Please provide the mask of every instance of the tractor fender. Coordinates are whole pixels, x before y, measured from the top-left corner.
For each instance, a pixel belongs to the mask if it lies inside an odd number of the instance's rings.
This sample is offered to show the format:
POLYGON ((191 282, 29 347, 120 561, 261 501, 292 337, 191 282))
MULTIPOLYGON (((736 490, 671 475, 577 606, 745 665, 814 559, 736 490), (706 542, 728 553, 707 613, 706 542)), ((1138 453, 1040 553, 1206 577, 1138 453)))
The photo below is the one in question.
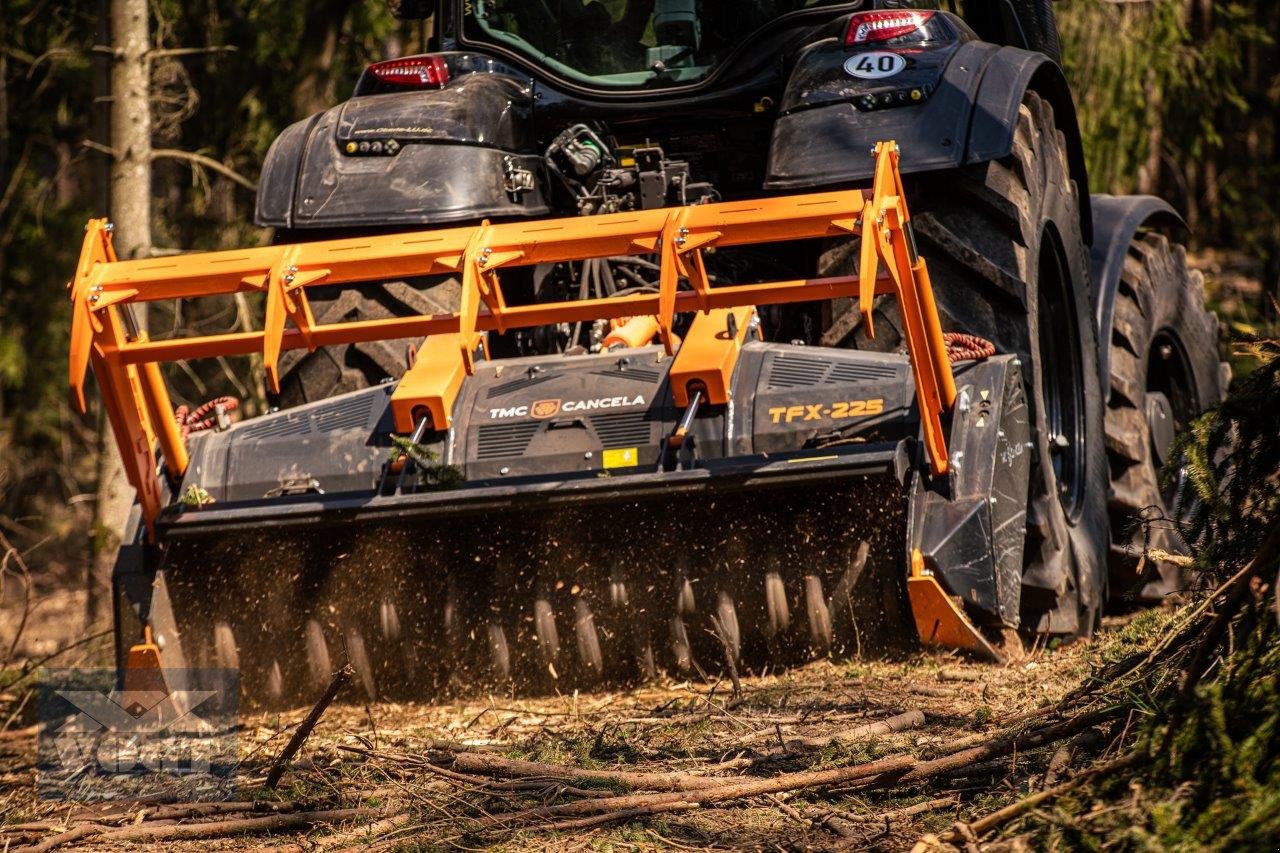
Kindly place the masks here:
POLYGON ((1115 301, 1128 248, 1139 231, 1154 227, 1183 232, 1187 227, 1181 216, 1165 200, 1149 195, 1115 196, 1097 193, 1090 200, 1094 229, 1094 238, 1090 252, 1090 266, 1094 289, 1094 314, 1098 331, 1097 339, 1100 343, 1098 361, 1103 399, 1107 398, 1110 388, 1110 346, 1115 301))
MULTIPOLYGON (((902 149, 900 167, 903 174, 939 171, 999 159, 1010 154, 1024 93, 1032 90, 1050 103, 1066 144, 1069 171, 1082 197, 1087 195, 1087 174, 1075 108, 1063 70, 1043 53, 967 39, 951 51, 929 97, 924 102, 868 111, 857 106, 859 99, 883 86, 884 81, 846 81, 838 102, 814 85, 815 72, 805 66, 823 63, 830 67, 839 45, 819 45, 802 55, 791 75, 783 110, 774 127, 765 188, 776 191, 798 191, 867 181, 873 176, 874 160, 869 154, 877 141, 894 138, 902 149)), ((1087 244, 1093 235, 1090 205, 1080 205, 1082 234, 1087 244)))
POLYGON ((260 226, 293 227, 293 204, 299 170, 313 129, 323 113, 316 113, 308 118, 292 123, 274 140, 269 148, 261 170, 255 205, 255 223, 260 226))
MULTIPOLYGON (((1081 199, 1088 197, 1087 173, 1076 111, 1068 84, 1061 67, 1042 53, 1003 46, 992 55, 984 71, 973 109, 965 162, 971 165, 1006 157, 1012 150, 1020 105, 1026 92, 1033 91, 1048 102, 1053 109, 1056 126, 1064 136, 1069 172, 1081 199)), ((1082 203, 1079 207, 1081 219, 1081 234, 1086 246, 1093 242, 1091 205, 1082 203)))
POLYGON ((280 228, 366 231, 373 227, 406 227, 495 218, 544 216, 551 211, 543 195, 544 162, 534 142, 531 115, 533 96, 528 82, 505 73, 459 73, 440 89, 360 94, 285 129, 269 150, 260 179, 255 215, 257 225, 280 228), (531 188, 508 192, 509 180, 532 178, 531 188))

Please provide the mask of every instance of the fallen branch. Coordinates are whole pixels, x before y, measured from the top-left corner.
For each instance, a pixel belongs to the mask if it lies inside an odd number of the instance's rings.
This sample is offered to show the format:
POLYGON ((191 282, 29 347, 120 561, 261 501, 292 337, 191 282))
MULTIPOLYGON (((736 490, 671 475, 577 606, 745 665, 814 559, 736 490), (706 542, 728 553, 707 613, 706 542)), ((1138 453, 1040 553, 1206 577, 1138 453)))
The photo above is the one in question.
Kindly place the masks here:
POLYGON ((646 815, 722 802, 790 791, 837 786, 862 790, 920 783, 946 774, 957 768, 1052 743, 1104 722, 1119 713, 1119 709, 1106 709, 1083 714, 1032 731, 1015 734, 1001 733, 985 743, 928 760, 901 754, 853 766, 824 770, 787 773, 764 779, 739 779, 697 789, 672 793, 620 795, 528 809, 523 811, 487 816, 479 821, 481 828, 496 828, 549 820, 557 828, 567 828, 556 822, 562 819, 594 815, 600 818, 591 825, 622 819, 642 808, 646 815))
POLYGON ((144 841, 148 842, 208 838, 244 833, 276 832, 307 827, 319 823, 336 823, 377 814, 382 810, 373 808, 348 808, 316 811, 298 812, 250 818, 231 819, 199 823, 182 823, 160 826, 149 826, 145 823, 120 829, 106 831, 94 836, 94 843, 131 842, 144 841))
POLYGON ((523 822, 606 813, 613 819, 637 809, 646 809, 646 815, 684 808, 686 804, 703 805, 798 790, 863 782, 869 787, 878 778, 896 778, 918 762, 910 755, 895 755, 875 761, 852 766, 816 771, 800 771, 763 779, 717 780, 718 784, 698 790, 670 793, 622 795, 534 808, 522 811, 491 816, 480 820, 481 826, 496 827, 515 822, 523 822))
MULTIPOLYGON (((1140 757, 1137 753, 1133 753, 1081 773, 1068 781, 1048 789, 1036 792, 1010 805, 1000 809, 980 819, 966 824, 967 828, 975 837, 979 837, 1035 808, 1046 801, 1057 797, 1089 778, 1110 773, 1136 763, 1140 757)), ((950 843, 958 843, 964 840, 958 827, 942 835, 941 839, 950 843)))
POLYGON ((858 815, 846 813, 839 815, 845 820, 864 823, 888 823, 950 806, 958 805, 959 800, 955 794, 947 797, 932 799, 901 808, 875 814, 863 815, 858 815))
POLYGON ((786 747, 791 750, 817 750, 825 748, 834 741, 839 742, 852 741, 883 734, 899 732, 920 727, 925 723, 925 714, 918 710, 912 710, 886 719, 858 726, 848 730, 840 731, 824 736, 799 738, 786 741, 786 747))
POLYGON ((322 850, 341 848, 369 837, 378 838, 407 824, 413 817, 407 813, 396 815, 344 832, 320 838, 315 842, 318 849, 322 850))
POLYGON ((669 791, 696 790, 716 787, 725 784, 724 778, 708 777, 679 772, 637 772, 606 770, 589 770, 462 751, 454 755, 452 769, 457 772, 512 778, 539 778, 588 783, 615 785, 630 790, 669 791))
POLYGON ((12 853, 47 853, 59 847, 99 833, 103 828, 98 826, 88 825, 82 825, 61 833, 35 845, 13 849, 12 853))
POLYGON ((264 786, 268 789, 274 789, 284 773, 288 763, 301 747, 316 725, 324 712, 338 694, 350 681, 355 672, 349 664, 333 674, 330 682, 324 693, 313 707, 307 717, 297 729, 269 772, 264 786))

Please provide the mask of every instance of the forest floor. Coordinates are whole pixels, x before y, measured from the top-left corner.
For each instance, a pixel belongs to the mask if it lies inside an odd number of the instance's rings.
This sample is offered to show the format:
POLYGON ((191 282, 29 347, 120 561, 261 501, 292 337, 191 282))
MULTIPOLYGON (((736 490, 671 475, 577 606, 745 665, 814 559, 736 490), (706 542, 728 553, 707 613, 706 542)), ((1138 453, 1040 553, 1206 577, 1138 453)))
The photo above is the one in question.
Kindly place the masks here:
MULTIPOLYGON (((1055 783, 1089 762, 1061 743, 1027 743, 942 764, 910 783, 912 767, 999 741, 1013 726, 1047 717, 1100 666, 1147 647, 1171 619, 1172 609, 1160 609, 1112 622, 1092 641, 1039 649, 1006 666, 975 663, 949 654, 919 653, 886 660, 818 661, 777 674, 743 678, 736 699, 729 681, 662 683, 623 691, 522 698, 487 694, 438 704, 333 704, 290 762, 277 788, 268 790, 264 779, 309 709, 240 715, 236 802, 198 810, 162 802, 81 804, 36 799, 36 727, 11 729, 0 736, 0 843, 14 849, 169 847, 337 849, 377 843, 403 850, 449 846, 509 849, 907 849, 928 833, 946 833, 1055 783), (529 810, 545 804, 592 804, 600 798, 645 791, 582 818, 570 806, 540 814, 529 810), (696 795, 664 807, 658 800, 717 791, 716 781, 747 787, 699 802, 696 795), (909 776, 872 787, 856 768, 869 767, 909 776), (776 791, 753 792, 750 786, 764 779, 784 780, 776 791)), ((1107 736, 1124 741, 1127 722, 1107 736)))

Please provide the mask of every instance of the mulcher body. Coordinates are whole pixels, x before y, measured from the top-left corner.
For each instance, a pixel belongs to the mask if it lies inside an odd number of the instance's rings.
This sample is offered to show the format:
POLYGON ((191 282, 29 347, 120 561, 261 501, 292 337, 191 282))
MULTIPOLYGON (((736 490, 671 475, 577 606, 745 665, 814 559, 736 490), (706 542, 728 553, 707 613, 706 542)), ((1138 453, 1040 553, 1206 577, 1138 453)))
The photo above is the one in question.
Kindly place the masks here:
POLYGON ((444 0, 435 7, 430 53, 372 64, 347 101, 286 128, 262 168, 255 219, 275 230, 273 247, 118 263, 104 222, 92 222, 74 282, 71 382, 83 407, 83 371, 92 364, 140 504, 116 571, 119 661, 145 636, 166 666, 236 665, 254 694, 275 701, 314 688, 349 659, 368 694, 421 693, 482 682, 558 689, 603 678, 718 669, 728 657, 749 669, 918 640, 996 658, 1018 629, 1088 634, 1105 594, 1094 543, 1107 541, 1097 340, 1109 341, 1118 254, 1150 218, 1109 216, 1096 242, 1077 127, 1047 2, 961 3, 963 15, 852 3, 781 5, 649 0, 558 5, 444 0), (161 362, 261 353, 276 411, 189 435, 173 422, 161 362), (262 294, 262 331, 154 342, 131 322, 130 303, 241 293, 262 294), (942 330, 986 334, 995 347, 948 357, 942 330), (1107 248, 1097 289, 1080 262, 1091 242, 1107 248), (922 249, 906 208, 918 191, 927 200, 922 249), (1019 233, 1016 208, 1038 198, 1045 213, 1019 233), (971 227, 953 217, 968 209, 1015 220, 971 227), (1012 165, 1030 155, 1053 161, 1053 170, 1012 165))

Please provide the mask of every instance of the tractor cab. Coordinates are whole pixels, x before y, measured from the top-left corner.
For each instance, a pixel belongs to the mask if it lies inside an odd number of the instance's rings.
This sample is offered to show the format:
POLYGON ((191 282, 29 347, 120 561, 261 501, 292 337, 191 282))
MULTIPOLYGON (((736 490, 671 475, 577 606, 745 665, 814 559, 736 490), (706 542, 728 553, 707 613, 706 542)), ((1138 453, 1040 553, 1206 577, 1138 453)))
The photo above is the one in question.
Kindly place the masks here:
POLYGON ((511 0, 458 0, 453 9, 460 23, 457 30, 458 48, 483 50, 539 70, 572 87, 611 91, 661 90, 697 85, 736 65, 753 66, 776 59, 779 45, 789 34, 830 21, 844 7, 851 11, 861 4, 828 0, 739 3, 728 0, 609 0, 551 0, 531 3, 511 0))

